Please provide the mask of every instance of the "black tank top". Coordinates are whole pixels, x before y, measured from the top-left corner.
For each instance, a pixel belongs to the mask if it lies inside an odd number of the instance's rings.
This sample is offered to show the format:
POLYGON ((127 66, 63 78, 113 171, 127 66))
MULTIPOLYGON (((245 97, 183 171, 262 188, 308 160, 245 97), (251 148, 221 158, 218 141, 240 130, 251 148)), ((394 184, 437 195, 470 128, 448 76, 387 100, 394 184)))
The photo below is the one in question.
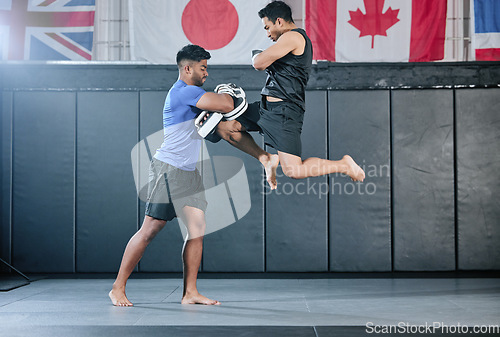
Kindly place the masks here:
POLYGON ((266 69, 267 77, 266 83, 261 92, 262 95, 275 97, 296 104, 305 110, 305 89, 311 71, 312 57, 313 55, 312 44, 305 31, 301 28, 297 28, 292 30, 301 34, 306 41, 304 51, 302 55, 295 55, 290 52, 283 57, 275 61, 266 69))

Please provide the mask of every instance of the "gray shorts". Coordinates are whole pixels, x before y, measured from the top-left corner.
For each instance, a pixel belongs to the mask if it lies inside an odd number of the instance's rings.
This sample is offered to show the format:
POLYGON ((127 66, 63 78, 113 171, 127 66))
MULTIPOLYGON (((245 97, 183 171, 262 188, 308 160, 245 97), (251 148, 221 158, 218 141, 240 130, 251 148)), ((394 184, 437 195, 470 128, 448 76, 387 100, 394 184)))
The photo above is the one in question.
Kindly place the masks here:
POLYGON ((204 187, 201 176, 197 169, 193 171, 186 171, 175 167, 159 160, 153 158, 150 164, 148 186, 148 193, 145 214, 154 218, 162 220, 169 221, 177 216, 184 206, 189 206, 197 208, 205 212, 207 207, 207 202, 205 196, 204 187))
POLYGON ((265 144, 270 146, 279 151, 295 155, 301 157, 301 134, 304 115, 304 111, 294 104, 289 102, 282 101, 278 102, 269 102, 262 99, 263 100, 249 104, 247 111, 235 120, 242 124, 247 131, 257 131, 263 134, 265 144))

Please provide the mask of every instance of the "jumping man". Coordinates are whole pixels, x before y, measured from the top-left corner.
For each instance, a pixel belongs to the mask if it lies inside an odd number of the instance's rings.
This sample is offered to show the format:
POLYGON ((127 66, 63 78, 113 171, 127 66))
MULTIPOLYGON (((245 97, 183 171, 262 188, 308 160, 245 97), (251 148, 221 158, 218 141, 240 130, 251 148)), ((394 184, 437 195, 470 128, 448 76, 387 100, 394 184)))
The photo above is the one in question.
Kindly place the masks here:
POLYGON ((254 142, 248 131, 257 131, 263 133, 265 143, 276 149, 284 174, 292 178, 299 179, 333 173, 340 173, 347 174, 353 181, 364 181, 365 173, 354 161, 349 155, 345 155, 341 160, 335 161, 318 158, 301 159, 301 133, 305 109, 305 89, 310 74, 312 61, 312 44, 305 31, 297 27, 293 21, 290 7, 282 1, 275 1, 270 3, 258 13, 269 38, 275 42, 271 47, 253 56, 253 67, 258 70, 265 70, 267 74, 267 79, 264 87, 261 92, 261 101, 250 103, 246 112, 234 120, 230 121, 223 121, 217 125, 217 134, 234 146, 258 159, 263 157, 266 153, 254 142))

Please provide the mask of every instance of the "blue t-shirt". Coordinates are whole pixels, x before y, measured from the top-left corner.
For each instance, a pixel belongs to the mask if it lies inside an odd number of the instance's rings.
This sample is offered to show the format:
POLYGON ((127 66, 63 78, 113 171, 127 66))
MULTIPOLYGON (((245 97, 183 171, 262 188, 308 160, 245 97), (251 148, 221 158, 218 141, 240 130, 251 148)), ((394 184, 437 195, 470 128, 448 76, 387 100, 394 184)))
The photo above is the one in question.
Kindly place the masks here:
POLYGON ((198 160, 202 138, 198 134, 193 121, 201 111, 196 105, 198 100, 207 92, 199 86, 187 85, 183 80, 178 80, 169 91, 165 101, 163 116, 164 140, 162 145, 155 153, 155 158, 181 169, 189 171, 194 171, 198 160))

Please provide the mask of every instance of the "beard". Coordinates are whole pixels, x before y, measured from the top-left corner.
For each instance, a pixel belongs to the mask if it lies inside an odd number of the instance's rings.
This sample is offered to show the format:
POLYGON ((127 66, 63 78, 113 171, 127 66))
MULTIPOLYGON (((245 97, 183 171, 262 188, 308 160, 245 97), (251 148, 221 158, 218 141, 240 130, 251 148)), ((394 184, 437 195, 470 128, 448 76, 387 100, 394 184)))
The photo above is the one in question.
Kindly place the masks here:
POLYGON ((203 86, 204 83, 206 79, 206 77, 202 77, 194 79, 194 81, 195 85, 200 87, 203 86))

